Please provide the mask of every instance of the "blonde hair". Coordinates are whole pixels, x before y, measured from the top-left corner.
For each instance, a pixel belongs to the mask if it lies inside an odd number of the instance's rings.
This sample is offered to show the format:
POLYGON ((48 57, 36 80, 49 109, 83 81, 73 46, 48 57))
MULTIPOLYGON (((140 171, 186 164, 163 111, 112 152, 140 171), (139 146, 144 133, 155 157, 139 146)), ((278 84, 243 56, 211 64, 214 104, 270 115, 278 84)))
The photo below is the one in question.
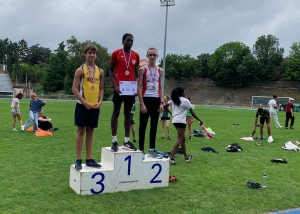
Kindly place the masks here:
POLYGON ((38 96, 34 93, 31 93, 30 96, 31 98, 36 97, 38 96))

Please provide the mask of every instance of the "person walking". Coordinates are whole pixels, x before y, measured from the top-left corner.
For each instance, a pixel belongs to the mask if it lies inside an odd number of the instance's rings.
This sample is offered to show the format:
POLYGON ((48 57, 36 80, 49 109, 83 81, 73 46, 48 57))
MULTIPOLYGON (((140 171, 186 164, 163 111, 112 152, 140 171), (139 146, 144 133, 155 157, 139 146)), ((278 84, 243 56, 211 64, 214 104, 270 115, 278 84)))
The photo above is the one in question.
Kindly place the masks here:
POLYGON ((294 99, 293 98, 289 98, 289 101, 287 105, 286 106, 286 114, 285 129, 288 129, 288 125, 290 118, 291 120, 290 125, 290 129, 294 129, 293 125, 294 127, 294 124, 295 118, 293 110, 293 106, 294 108, 293 103, 294 99))
POLYGON ((276 126, 276 128, 282 128, 282 127, 279 122, 278 119, 277 112, 278 106, 276 102, 277 96, 278 95, 273 95, 273 97, 268 103, 268 107, 270 114, 271 118, 273 118, 276 126))

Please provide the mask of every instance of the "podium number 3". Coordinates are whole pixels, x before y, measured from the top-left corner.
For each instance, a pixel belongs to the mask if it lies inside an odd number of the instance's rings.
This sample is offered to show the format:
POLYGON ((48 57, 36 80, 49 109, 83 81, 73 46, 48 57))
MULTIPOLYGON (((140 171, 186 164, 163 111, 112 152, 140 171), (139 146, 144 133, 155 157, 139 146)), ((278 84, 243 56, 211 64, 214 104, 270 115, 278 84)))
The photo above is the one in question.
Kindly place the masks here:
POLYGON ((97 175, 101 176, 101 179, 97 182, 95 183, 101 186, 101 189, 98 191, 93 190, 95 189, 90 189, 91 193, 96 194, 100 194, 104 191, 105 187, 103 183, 102 184, 103 180, 104 182, 105 176, 103 173, 99 172, 98 172, 94 174, 93 174, 91 178, 94 179, 97 175))

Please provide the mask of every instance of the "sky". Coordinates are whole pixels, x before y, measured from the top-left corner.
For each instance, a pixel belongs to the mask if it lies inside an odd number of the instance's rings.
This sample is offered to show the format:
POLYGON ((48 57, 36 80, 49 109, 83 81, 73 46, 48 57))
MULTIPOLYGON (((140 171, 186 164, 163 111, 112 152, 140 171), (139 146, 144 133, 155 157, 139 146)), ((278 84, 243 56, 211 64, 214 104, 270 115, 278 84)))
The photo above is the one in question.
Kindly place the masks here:
MULTIPOLYGON (((133 50, 137 51, 143 60, 149 47, 154 47, 158 49, 160 58, 163 57, 164 48, 165 26, 167 7, 160 7, 160 0, 0 0, 0 39, 7 38, 13 42, 17 42, 23 39, 31 46, 36 44, 54 50, 58 47, 58 44, 74 36, 81 42, 88 40, 94 41, 107 48, 109 53, 122 47, 122 36, 126 33, 133 33, 134 39, 133 50)), ((241 42, 252 48, 259 36, 271 34, 279 38, 280 47, 284 47, 286 57, 289 53, 290 47, 293 42, 300 42, 300 0, 175 0, 175 6, 168 7, 166 54, 170 53, 184 55, 188 54, 195 58, 202 53, 212 54, 220 46, 229 42, 241 42)))

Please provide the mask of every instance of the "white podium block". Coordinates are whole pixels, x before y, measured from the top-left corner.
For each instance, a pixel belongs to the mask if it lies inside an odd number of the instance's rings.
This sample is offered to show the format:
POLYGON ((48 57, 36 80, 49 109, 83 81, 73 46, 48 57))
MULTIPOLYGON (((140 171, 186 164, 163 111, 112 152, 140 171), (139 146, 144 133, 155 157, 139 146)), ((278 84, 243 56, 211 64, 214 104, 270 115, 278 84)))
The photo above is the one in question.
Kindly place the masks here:
POLYGON ((143 161, 143 153, 140 151, 131 151, 123 149, 120 147, 118 152, 112 152, 109 147, 103 147, 101 157, 101 168, 97 168, 87 167, 84 163, 81 170, 76 170, 74 164, 70 166, 70 187, 78 194, 83 195, 87 195, 107 193, 122 191, 127 191, 137 189, 147 189, 159 187, 167 187, 169 184, 169 163, 168 159, 158 159, 146 156, 143 161))

